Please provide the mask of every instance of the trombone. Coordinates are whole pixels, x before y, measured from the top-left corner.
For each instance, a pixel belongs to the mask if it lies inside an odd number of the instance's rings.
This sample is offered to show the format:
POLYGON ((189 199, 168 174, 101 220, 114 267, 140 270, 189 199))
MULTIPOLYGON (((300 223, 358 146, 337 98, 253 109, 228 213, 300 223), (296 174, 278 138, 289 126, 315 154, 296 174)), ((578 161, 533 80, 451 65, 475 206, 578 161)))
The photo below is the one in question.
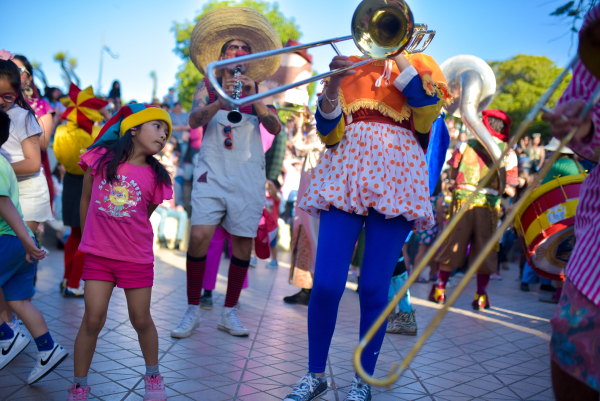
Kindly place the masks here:
POLYGON ((436 32, 428 29, 427 25, 414 23, 412 12, 404 0, 363 0, 356 9, 353 16, 351 26, 352 34, 347 36, 339 37, 296 46, 287 47, 209 63, 206 69, 208 78, 210 82, 220 97, 224 99, 231 108, 240 107, 287 90, 327 78, 345 71, 369 64, 377 60, 390 58, 404 51, 411 54, 424 52, 433 39, 436 32), (282 54, 295 52, 325 45, 331 45, 337 55, 341 55, 336 43, 352 40, 363 54, 369 58, 350 66, 337 69, 308 78, 304 80, 280 86, 264 92, 245 97, 241 99, 236 99, 228 95, 219 84, 214 71, 230 66, 243 64, 264 58, 277 56, 282 54))
MULTIPOLYGON (((472 277, 477 271, 500 238, 514 219, 523 205, 550 169, 555 161, 561 156, 559 151, 554 153, 536 176, 533 182, 525 191, 522 196, 489 241, 465 274, 463 279, 459 284, 422 335, 417 340, 400 365, 394 364, 387 376, 382 379, 375 378, 367 373, 361 364, 361 355, 367 345, 386 321, 390 314, 422 271, 434 257, 437 250, 452 232, 459 221, 469 208, 469 205, 480 191, 492 180, 508 152, 524 135, 527 129, 540 111, 553 111, 545 105, 574 65, 579 61, 579 54, 572 59, 547 91, 530 111, 503 152, 456 215, 451 218, 448 224, 430 248, 403 286, 397 293, 361 340, 354 353, 353 361, 357 372, 364 381, 372 385, 391 388, 391 386, 401 375, 439 324, 450 308, 456 301, 472 277)), ((579 115, 580 120, 585 118, 600 99, 600 85, 594 92, 579 115)), ((581 41, 579 51, 584 63, 594 54, 598 54, 599 49, 589 44, 584 50, 581 41)), ((567 145, 579 128, 575 127, 562 140, 558 150, 567 145)), ((589 71, 600 79, 600 69, 586 63, 589 71)))

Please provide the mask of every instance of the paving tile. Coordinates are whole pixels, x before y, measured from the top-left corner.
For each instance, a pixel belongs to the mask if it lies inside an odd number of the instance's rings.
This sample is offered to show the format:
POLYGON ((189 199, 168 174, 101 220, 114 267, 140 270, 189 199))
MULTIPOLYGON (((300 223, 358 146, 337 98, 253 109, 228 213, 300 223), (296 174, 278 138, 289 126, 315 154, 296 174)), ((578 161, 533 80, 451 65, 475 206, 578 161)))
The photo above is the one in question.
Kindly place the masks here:
MULTIPOLYGON (((267 270, 263 261, 249 273, 250 287, 242 292, 239 319, 252 332, 248 338, 235 338, 216 329, 224 299, 228 260, 222 259, 216 288, 213 294, 215 309, 201 312, 202 325, 187 339, 170 338, 170 330, 178 324, 185 307, 185 253, 160 250, 156 254, 152 312, 159 335, 160 368, 165 380, 170 400, 259 401, 281 400, 306 371, 308 362, 307 307, 283 304, 282 298, 296 291, 287 282, 289 271, 283 267, 275 271, 267 270)), ((553 400, 547 340, 521 328, 533 329, 547 337, 550 330, 549 320, 556 306, 536 302, 537 293, 521 293, 515 280, 519 270, 512 264, 503 282, 491 282, 489 288, 495 307, 505 309, 473 313, 470 304, 476 281, 471 281, 454 306, 465 314, 450 312, 426 342, 401 377, 390 389, 373 388, 373 401, 420 400, 553 400), (533 315, 541 319, 524 318, 511 312, 533 315), (495 319, 491 321, 480 320, 480 316, 495 319)), ((38 287, 33 301, 44 314, 54 338, 69 350, 71 356, 51 374, 32 387, 25 384, 37 351, 33 343, 0 374, 0 400, 64 400, 73 374, 72 349, 84 311, 82 300, 62 298, 56 289, 62 273, 62 252, 51 248, 51 254, 39 264, 38 287)), ((130 324, 123 289, 114 289, 105 325, 99 337, 88 380, 94 400, 119 400, 136 401, 142 399, 144 362, 135 331, 130 324)), ((351 355, 359 339, 359 302, 357 293, 349 289, 343 295, 328 360, 327 379, 331 386, 319 400, 342 401, 349 390, 354 372, 351 355)), ((401 362, 418 338, 399 335, 386 335, 374 377, 384 377, 394 364, 401 362)), ((439 310, 426 300, 429 287, 416 284, 410 289, 415 305, 420 334, 439 310)), ((290 256, 282 251, 282 260, 290 256)))

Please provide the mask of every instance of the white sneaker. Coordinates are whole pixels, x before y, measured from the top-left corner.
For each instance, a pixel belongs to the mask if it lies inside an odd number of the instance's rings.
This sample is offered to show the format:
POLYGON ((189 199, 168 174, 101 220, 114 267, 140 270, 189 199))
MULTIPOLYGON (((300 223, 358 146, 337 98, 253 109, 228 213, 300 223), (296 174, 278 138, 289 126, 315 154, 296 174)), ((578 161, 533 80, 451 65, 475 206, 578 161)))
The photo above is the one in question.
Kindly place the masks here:
POLYGON ((190 336, 195 329, 199 327, 200 323, 200 309, 198 305, 188 305, 183 318, 179 325, 171 332, 171 337, 176 338, 186 338, 190 336))
POLYGON ((36 358, 36 364, 30 375, 29 375, 27 383, 30 385, 38 381, 44 377, 60 364, 63 360, 67 358, 69 354, 64 348, 57 343, 55 343, 52 350, 38 352, 36 358))
POLYGON ((256 267, 257 265, 257 257, 254 256, 250 258, 249 266, 252 267, 256 267))
POLYGON ((30 342, 30 339, 21 333, 19 329, 13 326, 14 335, 11 339, 0 341, 0 370, 4 368, 4 367, 21 353, 27 346, 30 342))
POLYGON ((236 336, 248 336, 250 331, 243 327, 239 320, 237 316, 237 312, 235 308, 228 308, 224 307, 218 325, 219 330, 227 332, 231 335, 236 336))

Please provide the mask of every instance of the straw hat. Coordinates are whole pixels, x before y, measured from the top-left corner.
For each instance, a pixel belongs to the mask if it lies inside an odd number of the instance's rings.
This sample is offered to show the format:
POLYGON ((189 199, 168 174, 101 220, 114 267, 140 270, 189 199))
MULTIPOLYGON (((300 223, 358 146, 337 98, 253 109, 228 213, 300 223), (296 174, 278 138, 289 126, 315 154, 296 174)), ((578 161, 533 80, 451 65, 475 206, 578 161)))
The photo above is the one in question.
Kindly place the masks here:
MULTIPOLYGON (((552 138, 551 141, 543 148, 546 150, 554 152, 557 151, 560 145, 560 141, 556 138, 552 138)), ((565 154, 574 154, 574 152, 569 148, 565 146, 565 148, 564 146, 560 152, 560 153, 565 154)))
MULTIPOLYGON (((281 48, 281 41, 274 28, 264 15, 250 8, 240 7, 229 7, 213 10, 199 19, 193 30, 190 41, 190 59, 204 76, 206 67, 210 62, 217 61, 221 55, 222 46, 232 40, 241 40, 247 43, 252 49, 252 53, 281 48)), ((275 56, 251 62, 245 75, 257 82, 261 82, 271 76, 278 69, 281 62, 281 56, 275 56)), ((220 76, 222 71, 217 70, 215 75, 220 76)))

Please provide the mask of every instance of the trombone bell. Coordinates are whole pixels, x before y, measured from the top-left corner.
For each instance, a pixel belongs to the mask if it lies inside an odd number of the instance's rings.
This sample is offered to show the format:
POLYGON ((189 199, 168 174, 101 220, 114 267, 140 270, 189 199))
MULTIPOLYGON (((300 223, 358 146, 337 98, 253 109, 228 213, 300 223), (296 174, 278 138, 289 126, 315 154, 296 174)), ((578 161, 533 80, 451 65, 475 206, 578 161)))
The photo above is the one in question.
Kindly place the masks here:
POLYGON ((413 15, 407 4, 402 0, 365 0, 359 4, 352 18, 352 37, 360 51, 368 57, 375 59, 383 59, 395 56, 407 47, 411 40, 414 27, 413 15))

